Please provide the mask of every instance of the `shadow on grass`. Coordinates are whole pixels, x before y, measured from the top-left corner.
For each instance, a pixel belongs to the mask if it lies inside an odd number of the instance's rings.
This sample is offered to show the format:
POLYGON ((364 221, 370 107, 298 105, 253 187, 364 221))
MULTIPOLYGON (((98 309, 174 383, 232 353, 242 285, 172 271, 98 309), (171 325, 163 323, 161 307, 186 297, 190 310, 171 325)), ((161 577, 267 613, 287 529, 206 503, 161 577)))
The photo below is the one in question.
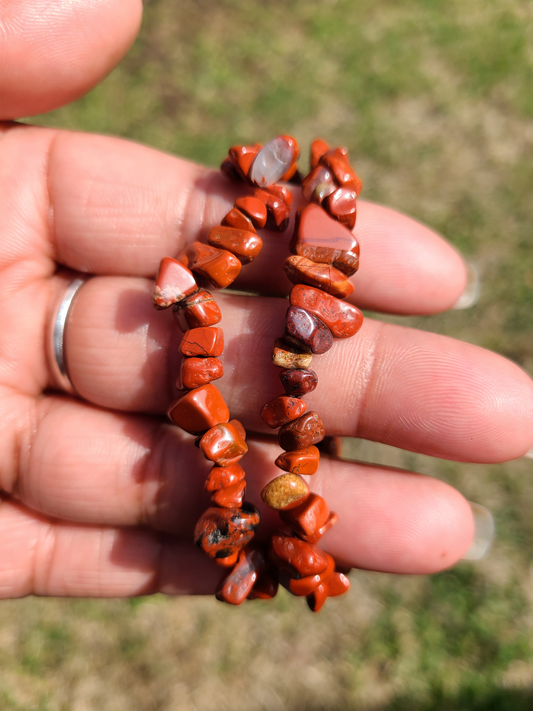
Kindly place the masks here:
POLYGON ((382 711, 530 711, 533 707, 533 690, 526 690, 491 688, 484 691, 470 687, 465 687, 455 694, 449 694, 439 691, 434 694, 433 698, 423 702, 414 701, 406 696, 399 697, 383 708, 382 711))

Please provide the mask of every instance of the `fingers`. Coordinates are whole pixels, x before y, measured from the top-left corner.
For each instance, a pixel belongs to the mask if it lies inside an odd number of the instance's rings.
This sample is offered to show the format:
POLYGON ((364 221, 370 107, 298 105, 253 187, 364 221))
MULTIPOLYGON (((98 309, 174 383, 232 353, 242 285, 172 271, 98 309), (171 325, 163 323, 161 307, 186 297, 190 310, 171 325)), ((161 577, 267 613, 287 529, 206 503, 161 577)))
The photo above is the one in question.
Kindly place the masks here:
MULTIPOLYGON (((533 383, 515 364, 491 352, 435 334, 421 332, 367 319, 361 331, 353 338, 336 341, 326 356, 315 356, 312 365, 319 377, 319 387, 305 399, 309 409, 319 411, 328 433, 365 438, 435 456, 465 461, 492 462, 520 457, 533 446, 533 433, 530 425, 533 414, 533 383)), ((66 338, 69 370, 74 385, 84 398, 99 405, 116 409, 164 413, 176 392, 175 383, 180 366, 179 344, 182 336, 170 313, 154 312, 150 300, 151 284, 144 280, 97 276, 82 287, 75 302, 66 338)), ((273 341, 282 331, 287 300, 219 295, 225 341, 224 377, 216 382, 233 412, 250 430, 266 430, 258 414, 264 404, 282 391, 277 369, 269 362, 273 341)))
MULTIPOLYGON (((27 511, 22 519, 18 507, 0 505, 0 538, 3 548, 0 588, 5 589, 5 566, 17 567, 21 582, 16 594, 29 594, 28 581, 32 581, 38 594, 128 595, 153 592, 169 574, 159 570, 167 539, 151 534, 132 531, 119 532, 116 527, 148 524, 178 536, 183 551, 174 550, 175 567, 183 555, 190 576, 197 564, 192 545, 193 527, 199 515, 209 504, 207 495, 201 492, 209 464, 201 459, 189 436, 185 438, 177 429, 148 420, 102 412, 68 399, 55 398, 38 403, 35 435, 21 453, 19 477, 13 489, 22 502, 54 519, 69 519, 94 525, 95 529, 55 524, 27 511), (22 575, 32 565, 33 572, 22 575)), ((470 507, 460 494, 439 480, 391 469, 335 461, 324 457, 318 474, 308 478, 311 488, 324 496, 341 521, 323 540, 324 547, 346 565, 400 573, 427 573, 447 567, 463 555, 472 540, 473 525, 470 507)), ((260 503, 259 493, 266 481, 280 473, 272 462, 278 450, 274 444, 251 442, 250 452, 242 462, 248 473, 247 500, 260 503)), ((263 509, 262 536, 278 523, 277 514, 263 509)))
POLYGON ((50 3, 46 0, 0 0, 0 36, 2 59, 0 66, 0 119, 11 119, 45 112, 70 102, 83 95, 103 78, 118 62, 130 47, 139 28, 143 4, 138 0, 73 0, 50 3))
MULTIPOLYGON (((248 188, 232 185, 219 174, 153 150, 117 139, 26 128, 8 130, 0 143, 0 154, 4 177, 0 176, 0 226, 9 225, 13 240, 26 243, 28 212, 18 195, 31 192, 39 206, 30 213, 39 215, 41 233, 47 241, 40 247, 62 264, 78 271, 99 274, 121 274, 153 277, 163 256, 177 256, 185 246, 196 239, 206 239, 208 230, 219 222, 238 196, 248 188), (12 178, 15 171, 19 179, 13 185, 12 178)), ((361 270, 352 278, 355 289, 352 299, 365 308, 402 313, 431 313, 446 309, 457 301, 466 284, 466 273, 462 259, 449 244, 426 227, 403 215, 379 206, 360 202, 357 232, 362 251, 361 270)), ((271 294, 286 294, 291 287, 283 272, 283 262, 288 253, 290 230, 283 236, 263 231, 264 247, 258 259, 243 270, 235 285, 240 288, 271 294)))

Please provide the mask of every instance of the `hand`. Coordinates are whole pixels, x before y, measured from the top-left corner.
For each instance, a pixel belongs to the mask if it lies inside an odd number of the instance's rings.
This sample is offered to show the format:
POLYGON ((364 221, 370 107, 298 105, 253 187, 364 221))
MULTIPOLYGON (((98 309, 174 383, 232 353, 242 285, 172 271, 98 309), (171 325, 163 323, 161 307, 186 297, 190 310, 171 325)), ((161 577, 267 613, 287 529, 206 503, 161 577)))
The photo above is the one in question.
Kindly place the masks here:
MULTIPOLYGON (((122 596, 152 593, 212 593, 222 572, 191 544, 194 523, 209 502, 202 486, 208 467, 189 437, 164 419, 179 364, 177 351, 181 335, 169 313, 154 312, 151 303, 152 280, 162 256, 174 255, 220 220, 240 192, 217 173, 126 141, 3 123, 0 142, 0 485, 5 493, 0 508, 0 588, 4 597, 27 595, 122 596), (54 309, 72 274, 68 269, 94 275, 79 291, 69 323, 66 346, 70 376, 81 398, 50 392, 51 378, 44 345, 54 309)), ((445 337, 368 320, 358 335, 313 361, 320 385, 306 401, 320 413, 329 434, 356 436, 435 456, 465 461, 496 462, 521 456, 533 445, 530 425, 533 408, 533 386, 526 373, 496 354, 445 337)), ((469 547, 474 532, 470 504, 447 484, 418 474, 323 458, 319 472, 309 482, 339 515, 339 524, 323 538, 324 547, 345 565, 399 573, 431 573, 455 563, 469 547)), ((451 307, 465 288, 466 272, 461 258, 444 240, 409 218, 376 205, 360 202, 357 233, 362 245, 362 267, 354 279, 354 303, 376 311, 431 314, 451 307)), ((281 390, 276 370, 269 361, 272 344, 282 328, 288 286, 281 269, 288 239, 266 233, 265 246, 258 260, 245 269, 237 286, 261 292, 261 297, 218 294, 227 346, 224 355, 225 375, 219 386, 233 414, 251 431, 264 431, 258 410, 281 390)), ((26 56, 15 83, 9 79, 22 41, 39 57, 38 27, 21 38, 7 32, 7 59, 0 79, 3 119, 36 112, 72 99, 100 78, 128 45, 138 24, 138 6, 125 1, 77 5, 79 31, 68 22, 69 3, 51 46, 63 46, 65 30, 78 54, 79 71, 63 78, 54 73, 54 50, 33 74, 32 54, 26 56), (90 25, 108 28, 97 54, 90 25), (130 21, 116 23, 117 11, 130 21)), ((279 450, 273 438, 251 435, 244 465, 248 480, 247 499, 257 504, 262 486, 280 471, 272 464, 279 450)), ((9 3, 10 13, 24 13, 24 3, 9 3)), ((263 531, 278 518, 267 511, 263 531)))

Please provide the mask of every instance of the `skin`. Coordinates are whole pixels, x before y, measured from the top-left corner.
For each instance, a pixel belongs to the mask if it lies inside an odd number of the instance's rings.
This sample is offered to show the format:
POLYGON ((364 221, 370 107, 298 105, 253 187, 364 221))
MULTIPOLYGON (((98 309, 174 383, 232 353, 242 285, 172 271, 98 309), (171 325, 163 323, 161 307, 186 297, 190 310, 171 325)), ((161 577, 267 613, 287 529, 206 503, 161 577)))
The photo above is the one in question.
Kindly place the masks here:
MULTIPOLYGON (((0 595, 126 596, 153 593, 212 593, 222 572, 191 544, 193 524, 209 503, 202 487, 208 467, 189 437, 164 419, 179 367, 177 353, 181 336, 169 312, 156 312, 151 305, 152 280, 162 256, 175 255, 218 223, 242 192, 213 171, 126 141, 24 126, 12 120, 59 106, 83 94, 109 72, 132 42, 140 22, 141 4, 133 0, 47 2, 0 0, 0 232, 0 541, 0 595), (72 274, 72 269, 94 276, 78 293, 65 339, 70 374, 80 398, 54 392, 44 337, 72 274)), ((308 408, 319 411, 329 434, 356 436, 439 457, 470 462, 499 462, 521 456, 532 447, 533 385, 526 373, 500 356, 456 340, 368 320, 355 338, 335 344, 327 356, 313 361, 321 386, 307 398, 308 408)), ((455 563, 470 546, 474 530, 471 508, 461 494, 443 482, 414 473, 323 458, 319 473, 307 479, 339 515, 340 523, 323 538, 323 547, 345 565, 395 573, 432 573, 455 563)), ((233 413, 250 431, 250 453, 243 462, 248 474, 247 500, 258 503, 263 485, 281 472, 272 464, 280 450, 258 416, 261 406, 281 391, 276 369, 268 364, 272 342, 280 334, 287 303, 280 298, 291 288, 281 269, 290 232, 285 237, 267 240, 260 258, 245 269, 235 287, 260 289, 263 296, 217 295, 223 314, 225 375, 219 386, 233 413)), ((364 257, 351 300, 366 309, 403 314, 432 314, 453 306, 466 286, 466 271, 461 257, 443 238, 405 216, 380 206, 360 201, 357 230, 364 257)), ((262 530, 276 524, 276 514, 266 511, 262 530)))

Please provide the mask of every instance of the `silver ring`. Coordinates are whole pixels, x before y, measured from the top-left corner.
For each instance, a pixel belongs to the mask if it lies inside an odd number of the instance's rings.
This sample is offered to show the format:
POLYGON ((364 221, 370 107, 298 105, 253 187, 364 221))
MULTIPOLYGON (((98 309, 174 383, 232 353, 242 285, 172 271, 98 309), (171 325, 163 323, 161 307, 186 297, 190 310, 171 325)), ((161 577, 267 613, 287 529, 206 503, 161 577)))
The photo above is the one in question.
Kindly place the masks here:
POLYGON ((59 387, 66 392, 72 394, 76 392, 70 380, 66 361, 65 344, 66 331, 68 324, 68 318, 76 295, 81 287, 88 279, 77 277, 70 283, 65 292, 57 310, 51 331, 51 344, 50 342, 51 355, 50 362, 53 375, 56 382, 59 387))

